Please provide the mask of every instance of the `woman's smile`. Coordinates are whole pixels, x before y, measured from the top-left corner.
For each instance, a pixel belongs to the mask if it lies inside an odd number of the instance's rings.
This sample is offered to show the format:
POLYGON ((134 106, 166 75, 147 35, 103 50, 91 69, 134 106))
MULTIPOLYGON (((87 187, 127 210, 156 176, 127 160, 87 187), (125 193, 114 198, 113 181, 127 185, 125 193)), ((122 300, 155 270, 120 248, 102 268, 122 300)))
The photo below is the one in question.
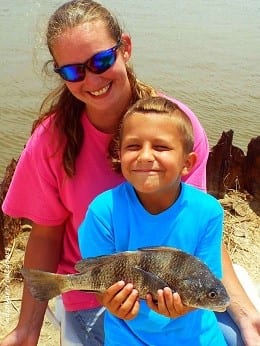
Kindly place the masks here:
POLYGON ((105 86, 103 87, 98 90, 94 91, 88 91, 89 93, 90 94, 94 96, 102 96, 107 93, 107 92, 110 88, 112 84, 112 82, 110 82, 105 86))

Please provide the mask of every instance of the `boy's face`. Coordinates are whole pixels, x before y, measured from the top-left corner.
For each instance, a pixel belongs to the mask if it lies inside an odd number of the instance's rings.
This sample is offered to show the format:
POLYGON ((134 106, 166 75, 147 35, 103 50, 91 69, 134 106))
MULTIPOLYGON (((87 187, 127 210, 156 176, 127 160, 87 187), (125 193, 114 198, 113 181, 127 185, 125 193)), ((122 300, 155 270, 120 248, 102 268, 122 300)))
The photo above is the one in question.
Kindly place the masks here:
POLYGON ((183 147, 179 132, 171 118, 167 116, 152 114, 147 115, 141 114, 135 114, 126 118, 122 136, 120 155, 122 172, 124 176, 134 187, 139 193, 154 193, 165 194, 178 190, 181 176, 188 173, 189 165, 189 154, 184 153, 183 147))

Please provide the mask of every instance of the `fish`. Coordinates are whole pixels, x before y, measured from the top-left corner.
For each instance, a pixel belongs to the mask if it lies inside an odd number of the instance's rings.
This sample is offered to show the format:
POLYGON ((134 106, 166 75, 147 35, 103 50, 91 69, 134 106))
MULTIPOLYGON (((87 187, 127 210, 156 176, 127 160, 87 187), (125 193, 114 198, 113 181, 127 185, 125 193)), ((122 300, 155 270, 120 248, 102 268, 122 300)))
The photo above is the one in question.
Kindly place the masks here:
POLYGON ((127 283, 132 283, 138 291, 140 299, 146 299, 147 293, 151 294, 154 301, 157 302, 157 291, 165 287, 169 287, 173 292, 178 292, 184 305, 195 308, 206 309, 221 312, 225 311, 230 302, 228 294, 223 284, 212 272, 207 265, 198 258, 179 249, 169 247, 161 246, 159 247, 151 247, 141 248, 135 251, 125 251, 112 254, 83 259, 76 263, 75 268, 78 272, 74 274, 63 274, 51 273, 35 269, 23 268, 21 271, 29 290, 34 298, 40 301, 44 301, 71 290, 78 290, 92 292, 101 293, 118 281, 124 280, 127 283))

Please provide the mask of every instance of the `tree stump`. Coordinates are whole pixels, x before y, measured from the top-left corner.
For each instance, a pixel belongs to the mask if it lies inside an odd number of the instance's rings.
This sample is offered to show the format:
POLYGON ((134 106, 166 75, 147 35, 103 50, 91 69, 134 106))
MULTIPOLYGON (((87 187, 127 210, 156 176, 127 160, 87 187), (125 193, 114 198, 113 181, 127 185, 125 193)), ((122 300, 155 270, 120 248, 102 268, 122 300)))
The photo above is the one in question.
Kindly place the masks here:
POLYGON ((236 190, 242 192, 248 192, 255 199, 259 205, 260 201, 260 136, 251 139, 250 143, 248 145, 247 155, 239 148, 232 145, 233 135, 233 131, 229 130, 228 132, 223 132, 217 144, 213 146, 209 154, 207 165, 207 192, 218 198, 222 199, 228 190, 236 190))
POLYGON ((244 184, 243 169, 245 157, 243 151, 239 148, 232 145, 233 135, 233 130, 229 130, 228 132, 223 132, 217 144, 213 146, 209 154, 207 165, 207 191, 211 194, 217 198, 223 198, 225 194, 228 189, 239 189, 240 191, 244 189, 244 184))
POLYGON ((253 137, 248 145, 248 149, 247 154, 245 161, 244 176, 245 174, 245 187, 248 192, 252 195, 253 195, 256 200, 260 202, 260 136, 254 138, 253 137))

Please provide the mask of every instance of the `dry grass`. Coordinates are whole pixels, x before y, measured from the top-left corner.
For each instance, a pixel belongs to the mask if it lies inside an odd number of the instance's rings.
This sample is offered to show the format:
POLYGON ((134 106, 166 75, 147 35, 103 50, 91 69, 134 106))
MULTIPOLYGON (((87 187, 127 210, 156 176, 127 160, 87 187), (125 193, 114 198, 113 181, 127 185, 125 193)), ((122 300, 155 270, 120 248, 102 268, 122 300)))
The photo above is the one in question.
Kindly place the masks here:
MULTIPOLYGON (((253 201, 248 200, 248 196, 239 192, 231 191, 220 201, 225 210, 224 240, 233 262, 241 265, 246 268, 254 282, 258 285, 260 284, 259 270, 260 266, 259 260, 260 256, 260 220, 259 213, 254 212, 250 207, 253 201)), ((23 232, 18 234, 10 247, 7 247, 5 260, 0 261, 0 341, 16 324, 19 314, 22 290, 22 279, 20 273, 22 265, 25 247, 28 238, 29 232, 23 232)), ((59 344, 59 333, 56 327, 51 324, 47 319, 45 319, 40 338, 39 345, 55 346, 59 344)), ((53 301, 50 305, 53 306, 53 301)))
MULTIPOLYGON (((19 234, 15 239, 12 246, 6 249, 6 259, 1 261, 0 262, 0 342, 3 337, 15 327, 19 316, 22 294, 22 278, 20 272, 22 266, 25 248, 29 234, 29 232, 25 232, 19 234)), ((55 346, 59 345, 59 330, 46 318, 45 318, 43 327, 41 333, 40 339, 38 344, 44 346, 55 346)), ((51 308, 53 308, 54 303, 52 300, 50 303, 51 308)))
MULTIPOLYGON (((224 239, 225 244, 233 262, 241 265, 249 272, 252 279, 258 286, 260 283, 260 264, 259 260, 260 256, 260 218, 255 211, 250 208, 250 204, 254 201, 247 200, 248 196, 242 193, 236 191, 232 191, 226 195, 224 199, 220 200, 225 210, 224 239)), ((258 209, 256 205, 254 205, 254 210, 258 209)))

